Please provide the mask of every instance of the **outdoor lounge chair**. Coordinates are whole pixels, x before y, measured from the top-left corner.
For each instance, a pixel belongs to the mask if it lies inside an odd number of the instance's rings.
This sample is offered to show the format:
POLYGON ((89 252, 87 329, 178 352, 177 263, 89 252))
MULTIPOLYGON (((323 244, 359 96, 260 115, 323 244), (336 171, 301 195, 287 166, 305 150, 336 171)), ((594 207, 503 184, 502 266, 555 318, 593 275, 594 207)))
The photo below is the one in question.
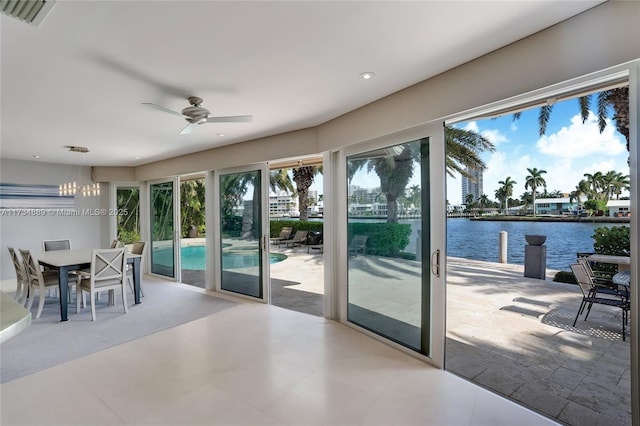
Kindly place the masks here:
POLYGON ((292 235, 293 229, 292 227, 282 227, 281 230, 280 234, 278 237, 270 238, 271 243, 277 244, 279 246, 281 242, 285 241, 290 239, 292 235))
POLYGON ((363 255, 366 254, 366 247, 368 236, 364 235, 355 235, 351 241, 348 247, 348 254, 356 254, 360 251, 363 255))
POLYGON ((308 231, 304 230, 305 231, 298 230, 300 231, 296 231, 296 233, 292 239, 288 240, 285 241, 286 247, 290 247, 288 246, 294 247, 303 243, 306 243, 307 239, 308 231))

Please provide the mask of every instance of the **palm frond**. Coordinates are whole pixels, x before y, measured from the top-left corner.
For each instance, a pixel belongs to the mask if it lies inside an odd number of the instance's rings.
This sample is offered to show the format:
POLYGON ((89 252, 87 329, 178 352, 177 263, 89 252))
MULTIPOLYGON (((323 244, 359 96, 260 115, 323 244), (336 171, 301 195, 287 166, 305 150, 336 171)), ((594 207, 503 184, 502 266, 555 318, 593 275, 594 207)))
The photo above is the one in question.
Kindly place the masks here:
POLYGON ((589 95, 585 96, 583 96, 578 98, 579 105, 580 109, 580 114, 582 119, 582 123, 584 124, 588 118, 590 110, 589 109, 591 99, 589 95))
POLYGON ((539 126, 539 136, 543 136, 546 132, 546 130, 552 110, 553 110, 553 105, 544 105, 540 108, 538 120, 539 126))

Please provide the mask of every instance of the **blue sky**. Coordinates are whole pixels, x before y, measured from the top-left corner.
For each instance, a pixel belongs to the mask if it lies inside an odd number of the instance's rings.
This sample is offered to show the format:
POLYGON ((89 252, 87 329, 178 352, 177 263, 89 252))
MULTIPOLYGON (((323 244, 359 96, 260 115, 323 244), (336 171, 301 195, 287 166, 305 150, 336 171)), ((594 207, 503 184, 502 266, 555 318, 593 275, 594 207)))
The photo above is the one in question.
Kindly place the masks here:
MULTIPOLYGON (((484 174, 484 192, 490 199, 495 200, 495 191, 501 186, 497 183, 509 177, 518 183, 513 188, 514 198, 518 198, 525 192, 524 183, 528 174, 527 169, 532 167, 548 171, 543 175, 549 192, 556 190, 566 193, 573 191, 580 180, 584 178, 584 173, 605 172, 612 170, 628 175, 629 169, 627 162, 628 154, 624 137, 615 130, 615 125, 609 120, 604 132, 599 133, 596 115, 591 113, 584 125, 580 117, 577 98, 565 101, 556 103, 553 108, 546 134, 542 136, 538 135, 538 108, 524 111, 519 119, 514 121, 512 115, 491 119, 458 123, 457 126, 479 132, 496 145, 496 151, 492 153, 483 153, 481 157, 488 164, 484 174)), ((447 187, 447 198, 451 204, 461 204, 461 179, 458 175, 455 179, 448 178, 447 187)), ((595 95, 592 100, 595 107, 595 95)))
MULTIPOLYGON (((550 119, 546 134, 540 138, 538 134, 538 109, 523 111, 520 118, 514 122, 512 114, 497 118, 457 123, 456 126, 478 132, 489 139, 497 147, 495 152, 486 152, 481 155, 487 166, 484 175, 483 191, 491 200, 495 200, 495 191, 501 186, 497 183, 509 177, 516 182, 513 189, 513 198, 519 198, 525 191, 524 185, 528 168, 536 168, 548 171, 543 175, 549 192, 556 190, 566 193, 573 191, 580 180, 584 178, 584 173, 606 172, 613 170, 629 176, 629 168, 627 164, 628 154, 624 137, 615 130, 615 125, 609 120, 608 125, 601 134, 598 129, 596 116, 592 113, 584 125, 579 115, 578 99, 571 99, 555 104, 550 119)), ((447 177, 447 198, 452 205, 461 204, 461 176, 447 177)), ((373 173, 366 177, 361 174, 351 183, 364 187, 379 187, 379 178, 373 173)), ((322 176, 317 176, 312 188, 322 193, 322 176)), ((416 175, 410 184, 418 184, 419 180, 416 175)), ((595 95, 592 95, 592 107, 595 107, 595 95)))

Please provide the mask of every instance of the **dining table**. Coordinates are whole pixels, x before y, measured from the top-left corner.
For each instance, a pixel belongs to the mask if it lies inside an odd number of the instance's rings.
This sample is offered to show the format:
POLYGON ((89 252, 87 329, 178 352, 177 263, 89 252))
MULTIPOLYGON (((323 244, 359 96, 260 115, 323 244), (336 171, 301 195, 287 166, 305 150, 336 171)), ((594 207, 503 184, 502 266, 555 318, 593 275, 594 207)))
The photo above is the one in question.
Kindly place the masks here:
POLYGON ((586 258, 591 262, 595 262, 612 264, 616 264, 618 267, 618 272, 626 271, 630 270, 631 263, 629 256, 622 256, 599 254, 591 254, 586 258))
MULTIPOLYGON (((82 249, 44 251, 38 254, 37 258, 40 265, 48 269, 56 270, 58 274, 59 288, 61 322, 68 321, 68 296, 69 292, 68 279, 70 272, 90 268, 93 248, 84 248, 82 249)), ((141 303, 140 297, 141 293, 140 288, 141 273, 140 268, 142 255, 126 253, 126 263, 132 266, 134 294, 135 305, 141 303)))

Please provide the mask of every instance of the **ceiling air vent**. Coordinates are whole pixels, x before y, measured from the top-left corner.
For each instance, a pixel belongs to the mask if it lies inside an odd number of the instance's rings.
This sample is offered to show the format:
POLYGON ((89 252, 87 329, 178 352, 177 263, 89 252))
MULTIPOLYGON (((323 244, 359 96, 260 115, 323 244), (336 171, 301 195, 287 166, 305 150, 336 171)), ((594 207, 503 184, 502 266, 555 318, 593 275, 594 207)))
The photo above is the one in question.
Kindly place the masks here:
POLYGON ((55 3, 55 0, 0 0, 0 3, 2 7, 2 13, 15 18, 32 25, 37 26, 42 22, 55 3))
POLYGON ((69 151, 73 152, 84 153, 88 153, 89 151, 90 150, 86 147, 78 146, 65 146, 66 149, 67 147, 69 151))

